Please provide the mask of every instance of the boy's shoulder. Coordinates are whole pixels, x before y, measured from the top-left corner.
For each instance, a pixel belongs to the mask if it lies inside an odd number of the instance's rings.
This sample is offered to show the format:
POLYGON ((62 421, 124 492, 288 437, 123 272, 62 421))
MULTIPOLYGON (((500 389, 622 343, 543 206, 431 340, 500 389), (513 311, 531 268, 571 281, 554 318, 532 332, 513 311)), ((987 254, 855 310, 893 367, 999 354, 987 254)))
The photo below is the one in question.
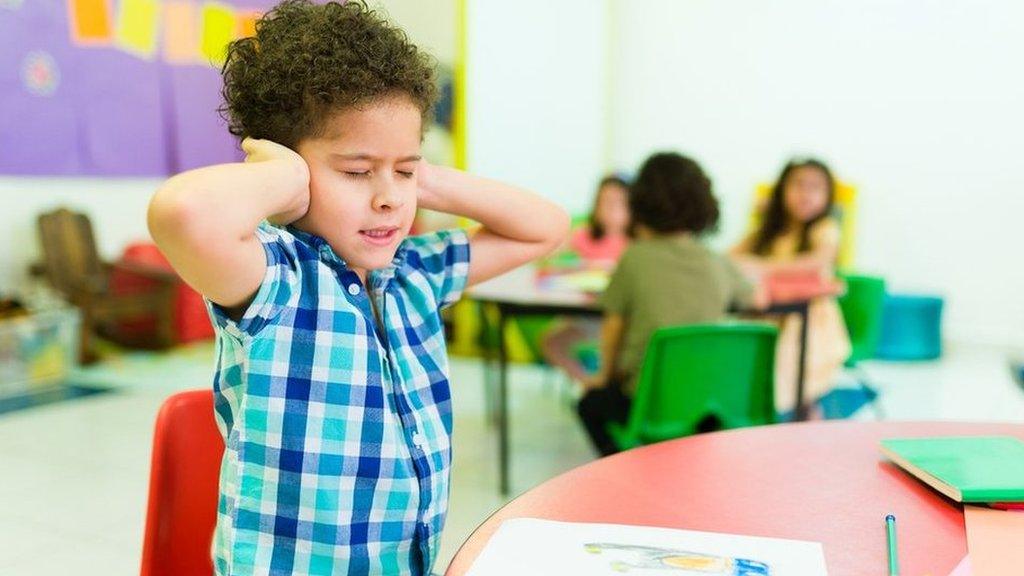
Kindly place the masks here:
POLYGON ((691 255, 706 255, 715 253, 698 239, 690 236, 673 236, 667 235, 644 239, 638 239, 631 242, 623 254, 623 258, 629 257, 633 259, 653 258, 658 259, 668 256, 691 255))
POLYGON ((463 260, 468 260, 469 244, 468 234, 465 230, 457 228, 439 230, 410 236, 402 240, 395 255, 393 266, 399 268, 404 265, 416 267, 426 266, 434 268, 438 266, 450 265, 463 260))

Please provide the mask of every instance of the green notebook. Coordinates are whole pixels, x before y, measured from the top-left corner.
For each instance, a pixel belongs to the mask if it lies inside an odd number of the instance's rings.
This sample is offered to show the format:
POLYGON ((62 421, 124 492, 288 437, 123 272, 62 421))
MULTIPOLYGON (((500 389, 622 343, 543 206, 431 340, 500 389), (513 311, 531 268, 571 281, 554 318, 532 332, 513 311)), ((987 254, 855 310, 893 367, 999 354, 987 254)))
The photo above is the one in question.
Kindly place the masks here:
POLYGON ((1024 442, 1012 437, 945 437, 890 439, 882 441, 882 452, 899 466, 945 495, 959 502, 976 503, 1009 502, 1024 502, 1024 442))

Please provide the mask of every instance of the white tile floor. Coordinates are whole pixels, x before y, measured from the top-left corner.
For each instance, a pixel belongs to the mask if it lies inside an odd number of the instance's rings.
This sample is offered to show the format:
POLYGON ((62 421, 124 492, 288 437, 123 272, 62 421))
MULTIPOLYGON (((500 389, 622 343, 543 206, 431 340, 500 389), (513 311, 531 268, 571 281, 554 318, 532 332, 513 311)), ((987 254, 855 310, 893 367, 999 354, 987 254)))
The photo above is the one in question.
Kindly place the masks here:
MULTIPOLYGON (((0 416, 0 575, 27 576, 137 574, 144 518, 152 425, 159 403, 176 388, 148 384, 106 394, 0 416)), ((1024 422, 1024 393, 1011 379, 1004 350, 959 347, 951 350, 941 362, 921 364, 868 364, 867 373, 880 390, 882 407, 888 419, 947 419, 1024 422)), ((485 419, 481 367, 477 360, 453 360, 455 421, 455 459, 450 514, 436 570, 441 571, 466 536, 504 500, 497 493, 496 435, 485 419)), ((561 400, 555 387, 546 387, 540 369, 520 366, 513 372, 513 488, 516 493, 593 458, 570 409, 561 400)), ((874 418, 872 412, 862 411, 858 418, 874 418)))

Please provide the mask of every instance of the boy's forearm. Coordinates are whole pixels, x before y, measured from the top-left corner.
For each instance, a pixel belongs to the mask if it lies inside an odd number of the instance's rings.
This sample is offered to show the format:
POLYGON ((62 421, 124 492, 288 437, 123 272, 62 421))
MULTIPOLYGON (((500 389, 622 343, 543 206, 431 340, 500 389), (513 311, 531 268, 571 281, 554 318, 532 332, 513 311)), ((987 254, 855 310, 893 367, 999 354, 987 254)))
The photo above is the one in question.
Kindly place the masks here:
POLYGON ((240 238, 252 234, 261 221, 275 215, 304 211, 303 205, 308 203, 308 169, 295 163, 282 160, 270 160, 265 162, 223 164, 201 168, 180 174, 168 180, 158 191, 152 200, 150 210, 151 220, 169 219, 172 230, 182 234, 192 231, 207 236, 230 238, 240 238))
POLYGON ((535 194, 514 186, 445 167, 430 166, 428 179, 420 184, 421 191, 420 205, 425 208, 467 217, 478 222, 494 234, 523 242, 556 244, 562 241, 568 222, 567 214, 556 204, 535 194))

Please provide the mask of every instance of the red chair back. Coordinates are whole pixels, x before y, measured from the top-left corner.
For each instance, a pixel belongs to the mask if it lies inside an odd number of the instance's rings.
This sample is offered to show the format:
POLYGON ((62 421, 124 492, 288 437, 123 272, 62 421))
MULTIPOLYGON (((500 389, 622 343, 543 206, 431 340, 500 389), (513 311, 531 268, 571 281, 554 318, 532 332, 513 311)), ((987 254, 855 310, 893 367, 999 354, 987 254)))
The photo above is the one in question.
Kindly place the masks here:
POLYGON ((214 573, 211 555, 211 542, 216 519, 219 471, 224 448, 222 437, 215 423, 212 390, 197 390, 175 394, 164 402, 157 417, 153 447, 148 504, 142 559, 141 576, 208 576, 214 573))

